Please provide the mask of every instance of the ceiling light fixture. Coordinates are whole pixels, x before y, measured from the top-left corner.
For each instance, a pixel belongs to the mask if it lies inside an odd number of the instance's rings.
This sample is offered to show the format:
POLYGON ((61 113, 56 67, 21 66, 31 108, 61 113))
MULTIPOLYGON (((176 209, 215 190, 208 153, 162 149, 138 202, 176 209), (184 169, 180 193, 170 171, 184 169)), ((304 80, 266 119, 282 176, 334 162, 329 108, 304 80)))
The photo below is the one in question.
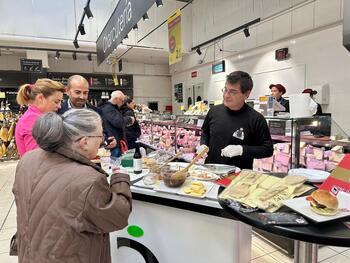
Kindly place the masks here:
POLYGON ((90 52, 87 56, 88 60, 91 61, 92 61, 92 56, 90 52))
POLYGON ((73 60, 77 60, 77 55, 75 51, 72 55, 73 60))
POLYGON ((199 46, 196 50, 196 53, 199 55, 203 54, 202 53, 200 49, 200 48, 199 46))
POLYGON ((81 35, 85 35, 86 33, 85 29, 84 24, 80 24, 78 28, 81 35))
POLYGON ((142 17, 144 21, 150 20, 149 19, 149 15, 148 17, 147 11, 142 17))
POLYGON ((163 5, 163 4, 162 0, 156 0, 156 3, 157 7, 162 7, 163 5))
POLYGON ((78 41, 76 38, 73 42, 75 48, 78 49, 79 47, 78 41))
POLYGON ((60 59, 60 52, 58 51, 56 51, 55 59, 58 60, 60 59))
POLYGON ((246 38, 248 38, 250 35, 249 28, 245 28, 243 31, 246 38))
POLYGON ((91 11, 89 3, 84 7, 85 14, 87 15, 88 19, 94 18, 93 17, 93 15, 91 11))

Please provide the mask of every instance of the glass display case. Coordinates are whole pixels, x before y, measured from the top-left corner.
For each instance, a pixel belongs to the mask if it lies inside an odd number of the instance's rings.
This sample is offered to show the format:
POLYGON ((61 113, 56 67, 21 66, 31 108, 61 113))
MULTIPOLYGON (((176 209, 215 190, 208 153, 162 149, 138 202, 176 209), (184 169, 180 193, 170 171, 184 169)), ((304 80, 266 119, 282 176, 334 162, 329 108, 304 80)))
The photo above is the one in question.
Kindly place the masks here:
POLYGON ((270 158, 260 160, 260 170, 279 172, 286 172, 292 168, 306 167, 312 169, 324 170, 331 171, 336 167, 346 152, 350 152, 350 144, 349 137, 330 116, 317 116, 306 118, 292 118, 266 117, 272 138, 275 144, 274 155, 270 158))
MULTIPOLYGON (((295 118, 265 117, 267 121, 274 144, 274 153, 271 157, 254 161, 254 169, 263 171, 286 172, 292 168, 306 167, 312 169, 331 171, 335 168, 343 157, 345 153, 350 152, 350 144, 349 137, 330 116, 318 116, 307 118, 295 118)), ((205 116, 189 115, 176 115, 139 114, 138 117, 142 131, 141 142, 154 150, 161 149, 173 154, 179 151, 183 152, 183 160, 190 161, 196 152, 196 148, 200 143, 201 129, 205 116)))
POLYGON ((136 114, 141 127, 142 133, 140 140, 144 145, 154 149, 160 149, 175 154, 179 151, 183 152, 182 158, 186 160, 191 160, 196 152, 196 147, 200 144, 201 129, 205 116, 191 115, 168 115, 146 114, 136 114))

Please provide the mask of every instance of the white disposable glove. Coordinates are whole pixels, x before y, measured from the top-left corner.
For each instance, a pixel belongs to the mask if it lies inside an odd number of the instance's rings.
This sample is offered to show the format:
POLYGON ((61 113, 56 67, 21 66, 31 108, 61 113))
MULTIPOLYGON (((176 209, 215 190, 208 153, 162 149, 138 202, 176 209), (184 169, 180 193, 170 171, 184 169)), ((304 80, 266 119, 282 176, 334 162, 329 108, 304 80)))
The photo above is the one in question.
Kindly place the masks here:
POLYGON ((227 146, 221 150, 221 156, 224 157, 229 157, 229 158, 237 156, 241 156, 243 153, 243 147, 240 145, 229 145, 227 146))
POLYGON ((201 145, 196 148, 196 154, 197 154, 201 153, 204 149, 208 148, 208 146, 204 144, 201 145))

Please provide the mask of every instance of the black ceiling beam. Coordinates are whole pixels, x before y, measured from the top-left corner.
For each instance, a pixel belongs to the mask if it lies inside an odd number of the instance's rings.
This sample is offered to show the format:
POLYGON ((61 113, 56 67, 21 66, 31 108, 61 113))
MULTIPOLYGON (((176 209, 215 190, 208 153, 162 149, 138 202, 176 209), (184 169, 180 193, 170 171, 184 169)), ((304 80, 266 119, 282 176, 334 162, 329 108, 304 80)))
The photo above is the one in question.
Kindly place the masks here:
MULTIPOLYGON (((84 20, 85 14, 86 16, 86 12, 85 7, 83 13, 84 14, 82 14, 79 25, 78 24, 78 28, 77 30, 73 41, 77 40, 80 30, 79 29, 80 25, 82 25, 84 20)), ((85 6, 86 7, 90 5, 90 0, 87 0, 87 2, 85 6)))
POLYGON ((259 18, 256 19, 251 21, 247 23, 229 31, 223 34, 209 40, 193 47, 192 48, 191 50, 193 51, 200 47, 204 46, 222 38, 227 36, 245 29, 246 28, 260 22, 262 20, 259 18))

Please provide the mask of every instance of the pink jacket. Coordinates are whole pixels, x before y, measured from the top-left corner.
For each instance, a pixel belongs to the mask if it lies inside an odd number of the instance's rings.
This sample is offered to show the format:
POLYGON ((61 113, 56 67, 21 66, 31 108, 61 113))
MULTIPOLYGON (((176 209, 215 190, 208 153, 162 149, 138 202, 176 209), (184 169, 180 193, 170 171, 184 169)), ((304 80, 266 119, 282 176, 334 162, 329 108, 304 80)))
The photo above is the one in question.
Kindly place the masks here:
POLYGON ((34 105, 30 105, 27 110, 19 120, 16 126, 15 133, 16 144, 18 149, 19 155, 22 157, 26 152, 34 149, 38 147, 35 140, 32 136, 32 129, 36 121, 43 113, 34 105))

